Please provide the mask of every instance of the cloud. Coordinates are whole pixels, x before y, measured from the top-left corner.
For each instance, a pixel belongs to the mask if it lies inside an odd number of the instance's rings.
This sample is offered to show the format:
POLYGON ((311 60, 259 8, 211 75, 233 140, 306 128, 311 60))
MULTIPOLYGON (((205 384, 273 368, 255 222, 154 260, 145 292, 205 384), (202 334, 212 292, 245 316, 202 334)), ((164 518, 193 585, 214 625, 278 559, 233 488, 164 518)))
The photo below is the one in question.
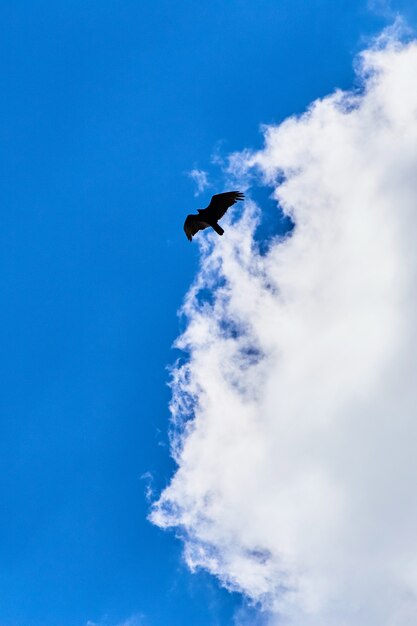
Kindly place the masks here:
POLYGON ((392 19, 395 14, 392 8, 392 4, 391 0, 368 0, 367 5, 369 10, 377 15, 380 15, 389 19, 392 19))
POLYGON ((201 566, 219 578, 224 587, 240 591, 270 614, 271 623, 286 626, 410 626, 417 615, 417 500, 414 489, 417 472, 417 243, 417 42, 401 43, 390 33, 361 54, 357 66, 362 88, 348 93, 339 91, 313 103, 305 114, 264 129, 264 147, 257 152, 246 151, 231 158, 231 173, 259 178, 272 189, 278 210, 291 217, 295 227, 289 235, 272 240, 266 253, 261 254, 253 238, 262 210, 248 200, 245 212, 221 240, 201 236, 201 268, 184 302, 187 328, 176 344, 190 356, 174 368, 172 385, 173 453, 179 468, 153 508, 151 518, 159 527, 176 527, 184 542, 185 559, 192 570, 201 566))
MULTIPOLYGON (((134 614, 126 620, 117 624, 117 626, 141 626, 143 623, 142 616, 134 614)), ((105 618, 99 621, 100 622, 87 621, 86 626, 110 626, 110 622, 108 620, 106 616, 105 618)))
POLYGON ((204 192, 210 185, 208 181, 208 175, 206 171, 198 169, 193 169, 187 174, 196 184, 196 191, 194 195, 197 196, 204 192))
POLYGON ((143 473, 140 478, 145 482, 145 487, 144 494, 147 501, 150 502, 154 499, 154 485, 153 487, 154 479, 153 475, 151 472, 147 471, 148 472, 143 473))

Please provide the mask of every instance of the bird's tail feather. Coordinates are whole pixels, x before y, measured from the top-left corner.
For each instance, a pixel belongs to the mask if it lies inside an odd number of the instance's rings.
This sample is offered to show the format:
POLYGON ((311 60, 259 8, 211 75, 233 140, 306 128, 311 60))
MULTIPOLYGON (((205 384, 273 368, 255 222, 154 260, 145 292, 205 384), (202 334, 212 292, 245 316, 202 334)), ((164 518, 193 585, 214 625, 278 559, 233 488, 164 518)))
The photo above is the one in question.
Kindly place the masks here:
POLYGON ((212 228, 216 231, 219 236, 223 235, 224 231, 219 225, 218 223, 214 223, 210 225, 212 226, 212 228))

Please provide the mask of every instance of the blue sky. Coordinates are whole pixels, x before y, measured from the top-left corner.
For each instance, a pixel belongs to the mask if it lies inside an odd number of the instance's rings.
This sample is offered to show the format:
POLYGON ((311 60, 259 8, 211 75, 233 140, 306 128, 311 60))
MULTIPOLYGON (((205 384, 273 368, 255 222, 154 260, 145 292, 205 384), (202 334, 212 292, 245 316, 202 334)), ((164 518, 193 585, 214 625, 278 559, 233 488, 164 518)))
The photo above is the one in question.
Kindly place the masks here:
POLYGON ((148 523, 144 473, 151 472, 156 493, 166 485, 174 469, 167 446, 169 388, 167 366, 177 357, 171 346, 181 327, 176 313, 198 266, 197 247, 187 242, 181 227, 186 214, 201 202, 187 173, 194 168, 207 169, 212 186, 202 195, 201 204, 224 183, 220 168, 212 163, 212 155, 260 145, 259 124, 279 121, 337 87, 348 88, 353 80, 352 57, 400 11, 412 26, 417 14, 410 1, 372 5, 361 0, 283 0, 212 2, 120 1, 3 2, 0 9, 0 71, 3 92, 0 102, 2 300, 0 314, 2 388, 0 452, 0 626, 83 626, 89 622, 114 626, 137 614, 145 626, 230 625, 242 598, 224 591, 207 573, 190 574, 181 560, 181 545, 172 533, 165 533, 148 523))

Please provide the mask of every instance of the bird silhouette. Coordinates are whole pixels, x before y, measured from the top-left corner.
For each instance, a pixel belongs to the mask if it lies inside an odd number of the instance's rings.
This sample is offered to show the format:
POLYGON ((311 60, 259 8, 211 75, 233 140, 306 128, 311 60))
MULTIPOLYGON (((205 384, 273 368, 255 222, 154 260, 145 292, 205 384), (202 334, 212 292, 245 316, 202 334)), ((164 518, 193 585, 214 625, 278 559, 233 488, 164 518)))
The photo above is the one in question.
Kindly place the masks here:
POLYGON ((231 191, 213 195, 210 204, 204 209, 198 209, 198 214, 191 214, 187 216, 184 225, 184 231, 189 241, 191 241, 193 236, 200 230, 202 230, 210 226, 221 236, 225 231, 219 226, 218 221, 226 212, 228 208, 237 202, 244 199, 244 193, 237 191, 231 191))

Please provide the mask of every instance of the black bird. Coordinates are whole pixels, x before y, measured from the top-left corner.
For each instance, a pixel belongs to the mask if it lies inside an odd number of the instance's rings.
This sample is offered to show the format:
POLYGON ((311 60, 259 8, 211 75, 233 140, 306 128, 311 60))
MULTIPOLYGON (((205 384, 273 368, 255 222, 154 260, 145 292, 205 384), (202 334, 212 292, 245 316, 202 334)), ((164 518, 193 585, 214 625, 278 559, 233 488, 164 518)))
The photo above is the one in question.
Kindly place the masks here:
POLYGON ((204 209, 198 209, 198 214, 192 214, 188 215, 184 223, 184 231, 189 241, 191 241, 193 236, 199 231, 211 226, 219 235, 223 235, 224 231, 217 222, 226 212, 228 208, 237 202, 244 199, 244 193, 237 191, 232 191, 213 195, 210 204, 204 209))

